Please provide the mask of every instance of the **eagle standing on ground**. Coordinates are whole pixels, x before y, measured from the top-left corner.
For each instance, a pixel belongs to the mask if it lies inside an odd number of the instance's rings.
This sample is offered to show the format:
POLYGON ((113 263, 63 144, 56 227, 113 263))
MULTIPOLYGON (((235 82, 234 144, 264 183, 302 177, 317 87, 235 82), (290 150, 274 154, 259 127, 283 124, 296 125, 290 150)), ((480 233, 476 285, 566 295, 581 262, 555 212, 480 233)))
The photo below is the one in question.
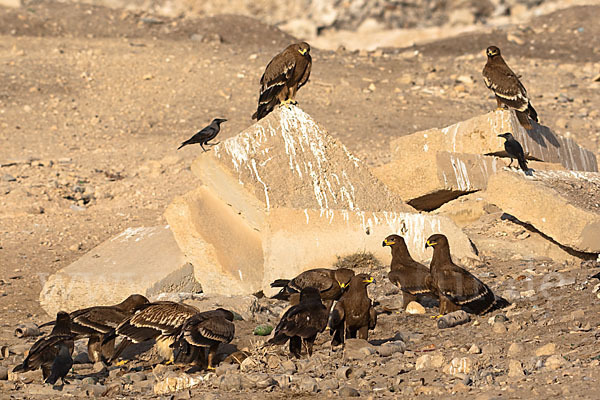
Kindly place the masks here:
POLYGON ((439 295, 440 315, 459 310, 461 309, 471 314, 483 314, 490 311, 508 306, 508 302, 501 297, 496 297, 489 287, 469 272, 453 263, 451 257, 447 237, 441 234, 434 234, 427 239, 425 247, 433 247, 434 251, 430 266, 430 271, 432 278, 432 283, 437 289, 439 295))
POLYGON ((341 297, 343 292, 354 275, 354 271, 347 268, 340 268, 335 270, 323 268, 318 268, 305 271, 300 274, 291 280, 279 279, 271 283, 270 287, 281 287, 281 291, 271 298, 282 300, 289 300, 291 305, 296 305, 299 301, 299 294, 304 288, 311 287, 318 289, 322 300, 328 310, 330 310, 333 302, 341 297))
POLYGON ((65 312, 61 311, 57 313, 55 325, 50 334, 36 341, 31 347, 27 356, 21 365, 15 367, 12 372, 26 372, 41 368, 44 381, 48 380, 52 376, 57 376, 53 383, 60 378, 64 379, 70 368, 66 368, 67 364, 73 362, 71 357, 74 347, 73 335, 71 332, 71 321, 69 315, 65 312))
POLYGON ((177 150, 178 150, 187 145, 196 144, 200 144, 205 153, 208 150, 204 148, 204 145, 208 145, 213 146, 217 144, 208 143, 209 141, 214 139, 220 132, 220 124, 227 121, 226 119, 215 118, 209 125, 205 127, 194 135, 189 139, 181 143, 177 150))
POLYGON ((511 166, 514 159, 516 158, 520 167, 524 172, 528 171, 527 161, 526 160, 523 149, 521 145, 514 137, 511 132, 506 132, 497 136, 505 139, 504 146, 505 150, 509 156, 511 160, 508 166, 509 167, 511 166))
POLYGON ((310 45, 305 42, 300 42, 289 46, 270 61, 265 70, 260 81, 261 87, 257 110, 253 115, 252 119, 260 120, 270 113, 277 104, 297 103, 294 100, 297 90, 307 83, 311 72, 312 60, 310 54, 310 45))
POLYGON ((356 338, 358 332, 358 338, 368 340, 368 330, 375 328, 377 320, 376 313, 367 292, 367 287, 370 283, 374 283, 375 279, 367 274, 358 274, 351 279, 348 290, 342 296, 333 309, 329 323, 330 332, 333 336, 332 342, 332 346, 336 346, 344 343, 345 338, 356 338))
MULTIPOLYGON (((111 362, 118 358, 122 352, 131 342, 136 343, 141 343, 150 340, 155 339, 160 347, 164 344, 170 347, 173 342, 173 336, 177 331, 187 320, 200 312, 198 309, 190 305, 166 301, 145 304, 140 307, 138 312, 133 315, 122 322, 108 334, 104 337, 103 344, 114 339, 118 336, 124 336, 124 338, 110 360, 111 362)), ((160 350, 167 350, 164 347, 160 350)))
POLYGON ((172 346, 174 349, 174 359, 178 358, 179 353, 183 353, 189 355, 191 351, 191 346, 199 347, 204 349, 208 348, 208 354, 201 361, 205 369, 214 369, 213 361, 218 349, 219 344, 224 343, 229 343, 234 338, 235 330, 235 326, 232 321, 234 320, 234 314, 230 311, 219 307, 218 309, 199 313, 187 319, 175 335, 175 341, 172 346))
POLYGON ((537 113, 531 104, 525 88, 517 76, 508 66, 502 57, 499 48, 495 46, 489 46, 486 51, 488 59, 486 64, 482 72, 486 86, 495 93, 499 110, 504 106, 515 110, 518 120, 525 129, 533 129, 529 117, 538 123, 538 118, 537 113))
POLYGON ((314 342, 318 333, 323 332, 327 325, 329 313, 328 309, 322 304, 318 288, 308 287, 301 290, 299 304, 293 306, 286 311, 274 331, 273 337, 267 343, 277 345, 285 344, 289 339, 289 349, 291 354, 300 359, 303 346, 305 347, 309 356, 311 356, 314 342))
POLYGON ((392 259, 388 276, 390 281, 401 289, 403 296, 403 308, 406 309, 406 306, 412 301, 417 301, 418 298, 426 295, 437 296, 435 289, 431 284, 431 280, 429 268, 417 262, 411 257, 403 237, 393 234, 385 238, 381 246, 391 246, 392 259))
MULTIPOLYGON (((130 296, 122 302, 116 305, 110 306, 96 306, 74 311, 69 314, 71 321, 71 331, 75 336, 76 339, 81 339, 88 338, 88 353, 89 359, 93 362, 110 359, 114 353, 114 340, 109 341, 104 345, 102 345, 102 339, 104 335, 110 332, 115 328, 123 321, 135 313, 137 308, 148 303, 148 299, 141 295, 135 294, 130 296)), ((50 322, 41 325, 40 328, 54 324, 54 322, 50 322)))

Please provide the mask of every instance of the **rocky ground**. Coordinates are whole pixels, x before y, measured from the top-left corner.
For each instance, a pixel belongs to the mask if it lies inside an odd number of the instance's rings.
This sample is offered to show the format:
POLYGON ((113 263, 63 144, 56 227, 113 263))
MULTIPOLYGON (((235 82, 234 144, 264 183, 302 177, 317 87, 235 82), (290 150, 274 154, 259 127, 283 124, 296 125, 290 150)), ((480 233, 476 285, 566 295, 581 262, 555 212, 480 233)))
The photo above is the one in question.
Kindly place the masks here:
MULTIPOLYGON (((162 225, 164 208, 175 197, 197 184, 188 166, 200 150, 191 146, 175 152, 178 144, 217 116, 229 119, 223 126, 223 139, 233 135, 250 125, 258 93, 258 81, 267 61, 293 39, 281 31, 250 18, 228 15, 201 19, 164 17, 141 12, 41 1, 16 9, 0 9, 0 138, 0 325, 0 342, 12 350, 2 354, 0 373, 18 363, 29 344, 13 336, 15 326, 24 322, 44 322, 49 318, 39 306, 38 294, 46 276, 71 263, 98 244, 128 227, 162 225)), ((244 365, 219 368, 216 375, 192 374, 201 381, 190 393, 225 398, 248 396, 223 392, 234 388, 274 398, 338 393, 348 397, 356 389, 362 397, 405 396, 438 397, 456 392, 459 398, 516 398, 540 396, 551 398, 598 398, 598 366, 596 336, 599 331, 597 281, 586 279, 598 271, 596 263, 551 258, 545 253, 526 258, 515 249, 530 240, 545 240, 493 209, 485 209, 485 218, 464 228, 480 248, 483 262, 474 272, 515 305, 489 319, 477 316, 470 324, 440 331, 427 314, 383 313, 369 345, 357 341, 343 351, 332 352, 323 334, 313 359, 294 361, 279 349, 260 349, 263 338, 250 334, 258 323, 274 324, 283 305, 263 298, 253 319, 237 322, 238 337, 232 344, 252 354, 244 365), (353 370, 340 378, 343 365, 353 370)), ((312 51, 314 64, 311 81, 298 95, 300 106, 371 167, 389 161, 389 139, 428 128, 446 126, 493 109, 496 105, 481 80, 485 47, 493 43, 501 47, 508 63, 520 75, 544 124, 599 154, 600 122, 596 105, 600 103, 600 28, 595 20, 600 7, 585 5, 534 18, 529 24, 502 26, 420 46, 369 51, 312 51)), ((163 380, 175 367, 148 368, 149 363, 132 363, 129 367, 105 371, 99 366, 79 363, 64 395, 82 395, 109 390, 111 395, 150 397, 155 383, 163 380)), ((34 373, 30 383, 1 381, 3 397, 55 397, 34 373)), ((384 311, 397 303, 397 289, 384 279, 384 267, 371 267, 379 283, 370 289, 384 311)))

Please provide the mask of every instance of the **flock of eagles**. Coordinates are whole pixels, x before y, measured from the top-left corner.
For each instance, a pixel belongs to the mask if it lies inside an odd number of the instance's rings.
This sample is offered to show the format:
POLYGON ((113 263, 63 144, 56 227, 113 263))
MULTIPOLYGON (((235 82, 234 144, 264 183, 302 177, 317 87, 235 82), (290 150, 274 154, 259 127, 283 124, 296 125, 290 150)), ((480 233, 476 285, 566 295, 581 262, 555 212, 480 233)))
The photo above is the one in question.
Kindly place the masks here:
MULTIPOLYGON (((73 363, 74 340, 88 338, 88 355, 91 361, 117 362, 124 349, 131 344, 154 340, 158 344, 169 348, 172 362, 192 364, 204 369, 214 369, 218 345, 231 342, 235 334, 235 313, 225 309, 202 311, 190 305, 168 301, 150 302, 143 295, 135 294, 116 305, 85 308, 68 313, 59 311, 56 320, 39 326, 55 325, 51 332, 34 343, 23 363, 14 368, 13 372, 31 371, 41 367, 44 381, 54 385, 60 380, 64 383, 73 363), (115 348, 116 337, 122 338, 115 348)), ((372 276, 345 268, 333 269, 319 268, 306 271, 292 279, 278 279, 270 285, 282 289, 273 298, 289 302, 291 307, 284 313, 266 345, 288 345, 291 355, 300 358, 305 352, 310 358, 316 336, 328 329, 333 346, 343 345, 345 338, 368 339, 368 331, 376 327, 377 317, 373 304, 368 295, 367 286, 375 282, 372 276)), ((392 258, 388 279, 401 289, 403 305, 429 297, 439 301, 439 316, 459 310, 474 314, 481 314, 509 305, 506 300, 495 295, 488 286, 469 272, 452 261, 448 239, 442 234, 434 234, 423 244, 434 249, 429 268, 412 259, 403 237, 393 234, 384 239, 382 245, 391 247, 392 258)), ((252 117, 258 121, 277 107, 295 103, 296 92, 309 81, 312 63, 309 43, 302 42, 290 45, 269 62, 262 77, 257 110, 252 117)), ((532 130, 532 121, 538 122, 537 115, 519 78, 504 61, 498 47, 490 46, 486 51, 488 59, 483 71, 484 83, 495 94, 498 106, 514 110, 522 126, 532 130)), ((204 149, 217 135, 224 120, 219 118, 180 145, 199 144, 204 149)), ((508 132, 498 136, 505 138, 505 148, 512 160, 516 158, 522 170, 528 171, 522 146, 508 132)))

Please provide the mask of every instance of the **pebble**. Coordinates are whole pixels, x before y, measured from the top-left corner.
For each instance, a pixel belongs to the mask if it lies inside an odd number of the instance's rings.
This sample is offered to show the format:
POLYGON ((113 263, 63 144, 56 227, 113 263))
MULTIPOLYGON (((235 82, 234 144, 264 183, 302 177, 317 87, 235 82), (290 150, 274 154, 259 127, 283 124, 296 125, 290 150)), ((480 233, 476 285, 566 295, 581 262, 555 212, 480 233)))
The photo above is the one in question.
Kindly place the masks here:
POLYGON ((419 303, 414 301, 410 301, 406 308, 406 312, 409 314, 425 314, 426 312, 425 308, 419 303))
POLYGON ((338 389, 339 385, 339 380, 337 379, 332 378, 328 379, 324 379, 318 383, 320 392, 325 392, 328 390, 334 390, 338 389))
POLYGON ((240 374, 225 374, 219 378, 218 385, 221 390, 232 391, 238 391, 242 389, 242 380, 240 374))
POLYGON ((544 364, 547 369, 552 370, 556 370, 567 364, 567 362, 561 355, 555 354, 556 355, 552 355, 546 359, 545 364, 544 364))
POLYGON ((339 396, 343 398, 350 397, 360 397, 360 393, 354 388, 350 386, 344 386, 339 389, 339 396))
POLYGON ((403 353, 406 349, 406 344, 402 341, 391 341, 393 342, 388 342, 381 345, 377 350, 380 356, 385 357, 390 356, 395 353, 403 353))
POLYGON ((417 358, 415 366, 416 370, 426 369, 439 368, 444 364, 444 356, 441 354, 425 354, 417 358))
POLYGON ((297 371, 297 367, 295 363, 291 360, 286 360, 282 362, 281 363, 281 368, 287 373, 293 374, 293 373, 297 371))
POLYGON ((345 343, 344 350, 344 357, 351 360, 361 360, 372 354, 376 353, 375 347, 365 340, 363 339, 347 339, 345 343))
POLYGON ((510 360, 509 363, 509 367, 508 376, 511 377, 521 377, 525 376, 525 375, 521 362, 517 360, 510 360))
POLYGON ((8 368, 3 366, 0 366, 0 380, 7 380, 8 378, 8 368))
POLYGON ((86 396, 100 397, 104 395, 107 391, 107 387, 103 385, 97 384, 83 384, 81 387, 82 392, 86 394, 86 396))
POLYGON ((16 178, 13 176, 9 174, 4 174, 2 177, 2 181, 8 182, 12 182, 16 181, 16 178))
POLYGON ((474 344, 469 348, 468 353, 473 354, 480 354, 482 351, 480 347, 475 344, 474 344))
POLYGON ((353 371, 352 367, 348 366, 342 366, 338 368, 337 368, 335 372, 335 375, 337 379, 341 380, 345 380, 350 378, 353 373, 353 371))
POLYGON ((221 363, 216 368, 215 372, 217 376, 221 376, 226 374, 230 372, 237 371, 240 367, 240 365, 236 363, 235 364, 221 363))
MULTIPOLYGON (((92 367, 92 371, 95 373, 103 373, 107 371, 107 367, 106 366, 103 362, 99 361, 95 363, 94 363, 92 367)), ((81 353, 79 354, 84 354, 82 353, 81 353)))
POLYGON ((470 357, 462 357, 460 358, 456 357, 451 360, 450 364, 447 365, 443 370, 444 373, 452 375, 463 374, 471 374, 473 367, 473 363, 470 357))
POLYGON ((312 393, 316 393, 318 390, 318 386, 316 381, 313 377, 303 376, 298 386, 300 391, 305 392, 312 393))
POLYGON ((535 353, 536 356, 540 357, 545 356, 549 356, 555 354, 556 350, 556 344, 552 343, 548 343, 548 344, 538 348, 535 353))
POLYGON ((504 323, 500 323, 496 322, 498 323, 494 323, 493 328, 493 332, 498 334, 502 334, 507 332, 507 328, 505 324, 504 323))
POLYGON ((507 352, 508 357, 517 357, 523 355, 525 349, 523 345, 515 342, 516 343, 511 343, 511 344, 508 349, 507 352))

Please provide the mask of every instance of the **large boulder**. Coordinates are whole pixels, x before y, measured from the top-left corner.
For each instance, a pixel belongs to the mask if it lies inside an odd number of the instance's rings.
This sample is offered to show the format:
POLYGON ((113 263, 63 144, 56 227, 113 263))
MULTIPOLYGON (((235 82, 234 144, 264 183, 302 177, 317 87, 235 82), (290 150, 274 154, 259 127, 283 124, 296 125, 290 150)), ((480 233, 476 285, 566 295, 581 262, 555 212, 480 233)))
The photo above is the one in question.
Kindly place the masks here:
POLYGON ((487 200, 495 204, 505 212, 530 225, 562 245, 580 252, 591 253, 600 253, 600 174, 587 172, 549 171, 538 171, 530 177, 517 173, 505 171, 494 175, 489 182, 486 196, 487 200))
POLYGON ((40 302, 45 311, 51 316, 60 310, 70 311, 90 306, 116 304, 131 294, 138 293, 151 297, 163 292, 201 292, 201 287, 194 278, 192 266, 187 263, 177 245, 168 226, 149 227, 129 228, 120 234, 104 242, 70 265, 51 275, 45 283, 40 294, 40 302))
POLYGON ((389 249, 382 249, 381 240, 392 232, 404 235, 415 257, 422 260, 430 256, 424 252, 424 241, 430 234, 444 232, 449 236, 456 259, 477 258, 469 240, 451 220, 445 217, 418 214, 372 174, 368 168, 298 107, 281 107, 237 136, 225 140, 210 152, 204 153, 193 163, 192 170, 203 183, 198 188, 174 200, 165 213, 178 244, 194 268, 195 276, 207 293, 246 294, 262 290, 268 294, 272 293, 269 283, 278 278, 290 278, 309 268, 330 266, 338 257, 362 251, 369 251, 382 258, 389 258, 389 249))

